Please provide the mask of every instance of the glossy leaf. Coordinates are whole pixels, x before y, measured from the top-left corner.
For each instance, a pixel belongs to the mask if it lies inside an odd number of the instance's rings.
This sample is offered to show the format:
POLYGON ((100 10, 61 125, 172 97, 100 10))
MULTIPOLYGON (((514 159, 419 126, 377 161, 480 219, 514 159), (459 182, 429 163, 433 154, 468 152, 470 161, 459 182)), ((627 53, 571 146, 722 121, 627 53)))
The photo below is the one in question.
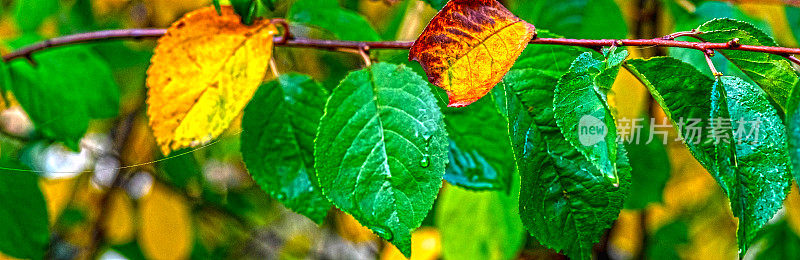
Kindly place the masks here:
POLYGON ((515 170, 513 153, 508 138, 508 132, 506 120, 500 115, 491 99, 483 99, 468 107, 445 111, 445 120, 450 138, 449 163, 444 177, 449 183, 469 189, 480 190, 502 190, 509 191, 515 170))
POLYGON ((430 82, 446 90, 449 97, 449 106, 458 107, 469 105, 487 94, 502 78, 509 70, 535 33, 534 26, 518 18, 495 0, 452 0, 434 17, 411 48, 408 60, 416 60, 421 64, 427 75, 430 82))
POLYGON ((341 40, 364 41, 377 41, 381 39, 379 35, 364 17, 357 13, 340 7, 338 1, 322 0, 297 0, 292 5, 288 12, 287 17, 290 21, 309 25, 321 28, 333 34, 337 38, 341 40))
MULTIPOLYGON (((42 259, 47 249, 50 234, 48 228, 48 213, 44 197, 39 187, 37 175, 32 172, 0 170, 0 201, 4 202, 0 208, 0 252, 5 255, 23 259, 42 259)), ((18 162, 5 161, 0 163, 3 168, 22 169, 27 169, 18 162)))
POLYGON ((242 121, 241 148, 243 158, 249 172, 263 190, 282 203, 288 208, 306 216, 318 223, 322 223, 331 205, 320 191, 314 169, 314 139, 324 107, 327 93, 324 88, 308 76, 296 74, 287 74, 261 86, 245 109, 242 121))
POLYGON ((120 94, 119 87, 115 82, 107 63, 91 50, 84 47, 68 47, 34 55, 33 60, 38 65, 34 66, 24 60, 18 60, 9 64, 11 88, 15 98, 30 117, 38 131, 48 138, 62 142, 71 149, 76 150, 79 142, 87 130, 90 119, 109 118, 118 115, 120 94), (64 109, 64 105, 69 105, 71 109, 64 109))
POLYGON ((155 137, 164 154, 174 150, 206 143, 222 133, 245 106, 265 77, 272 52, 272 36, 277 33, 277 29, 266 20, 258 20, 251 26, 243 26, 231 7, 223 7, 221 17, 211 6, 188 14, 169 28, 166 35, 160 39, 147 74, 148 96, 148 113, 155 137))
POLYGON ((582 259, 591 258, 591 249, 618 215, 629 186, 629 169, 624 153, 620 153, 617 166, 620 179, 619 187, 608 181, 603 174, 567 141, 556 124, 553 109, 553 98, 556 85, 568 67, 546 62, 535 62, 553 57, 577 57, 581 52, 575 48, 559 46, 529 46, 525 56, 520 59, 519 68, 514 68, 492 92, 500 110, 508 118, 511 139, 521 180, 519 205, 522 222, 534 238, 543 245, 564 253, 571 258, 582 259))
POLYGON ((758 231, 781 207, 781 202, 786 198, 791 180, 784 125, 776 110, 770 103, 767 94, 762 90, 736 77, 725 77, 712 81, 687 64, 671 58, 656 58, 648 60, 633 60, 629 62, 632 72, 645 84, 676 126, 680 124, 678 120, 700 119, 699 125, 702 135, 690 134, 691 127, 684 127, 678 131, 697 160, 712 174, 730 200, 733 213, 739 220, 738 232, 740 255, 744 254, 758 231), (714 135, 701 131, 707 129, 718 129, 714 135))
POLYGON ((573 63, 569 69, 560 79, 555 88, 553 105, 555 121, 566 139, 613 183, 618 183, 617 162, 617 136, 615 120, 608 105, 606 93, 610 90, 619 71, 620 65, 627 56, 627 50, 615 54, 612 50, 604 53, 605 58, 596 58, 589 52, 580 55, 573 63))
MULTIPOLYGON (((765 32, 769 32, 770 28, 768 24, 762 21, 754 19, 742 11, 739 6, 724 2, 706 1, 698 3, 697 8, 692 12, 688 11, 678 3, 673 1, 667 1, 665 4, 674 18, 675 16, 675 27, 674 31, 689 31, 708 21, 719 18, 728 18, 746 22, 751 24, 760 30, 765 32)), ((703 53, 693 49, 675 48, 668 48, 668 52, 669 56, 674 57, 690 64, 703 73, 708 74, 712 73, 708 65, 703 53)), ((711 57, 716 69, 725 75, 741 77, 746 79, 749 77, 734 65, 723 55, 716 55, 711 57)), ((679 40, 700 42, 699 40, 688 37, 683 37, 679 40)))
POLYGON ((800 82, 794 86, 792 93, 787 109, 786 116, 787 144, 788 142, 789 153, 792 164, 793 175, 796 182, 800 183, 800 82))
POLYGON ((614 0, 525 0, 516 2, 514 6, 510 6, 511 10, 521 18, 535 25, 541 29, 546 29, 554 33, 571 38, 612 39, 624 39, 627 35, 627 29, 626 22, 620 8, 614 0))
POLYGON ((393 244, 405 255, 409 257, 411 232, 420 225, 430 209, 441 185, 447 159, 447 136, 441 114, 427 82, 405 66, 382 63, 377 63, 368 68, 350 73, 333 92, 327 103, 315 143, 315 165, 320 185, 332 203, 393 244))
POLYGON ((448 259, 492 259, 501 260, 514 258, 523 245, 524 237, 524 230, 518 214, 517 203, 519 189, 518 184, 510 194, 500 191, 470 191, 452 186, 446 187, 437 204, 436 221, 442 236, 443 258, 448 259))
MULTIPOLYGON (((772 54, 731 50, 720 50, 720 52, 764 90, 781 108, 785 109, 788 99, 795 84, 800 81, 797 74, 788 60, 780 56, 772 54)), ((750 45, 777 46, 776 42, 765 33, 748 23, 729 19, 716 19, 699 26, 698 30, 702 32, 701 38, 711 42, 727 42, 737 37, 740 44, 750 45)))

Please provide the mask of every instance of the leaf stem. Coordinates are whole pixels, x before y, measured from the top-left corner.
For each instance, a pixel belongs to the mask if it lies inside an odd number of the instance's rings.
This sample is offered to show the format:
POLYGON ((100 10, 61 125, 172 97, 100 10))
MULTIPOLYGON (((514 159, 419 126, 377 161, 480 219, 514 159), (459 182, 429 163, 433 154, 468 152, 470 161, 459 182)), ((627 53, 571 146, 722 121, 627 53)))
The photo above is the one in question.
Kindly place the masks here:
POLYGON ((723 74, 716 69, 711 58, 714 54, 713 50, 708 50, 710 51, 704 51, 704 56, 707 63, 714 77, 717 78, 723 76, 723 74))
MULTIPOLYGON (((536 38, 530 41, 530 44, 562 45, 584 47, 594 49, 612 46, 675 47, 702 50, 735 50, 775 54, 785 57, 791 61, 800 64, 795 58, 789 58, 794 54, 800 54, 800 48, 730 44, 730 42, 719 43, 707 42, 692 42, 667 39, 668 36, 652 39, 604 39, 600 40, 582 39, 548 38, 536 38)), ((137 40, 158 38, 166 34, 166 29, 121 29, 90 32, 70 35, 49 39, 26 46, 3 56, 3 60, 7 62, 19 58, 29 58, 33 53, 51 48, 73 44, 100 41, 130 39, 137 40)), ((319 49, 335 51, 355 50, 357 51, 365 47, 369 49, 409 49, 413 43, 409 41, 380 41, 374 42, 346 41, 288 37, 280 36, 275 39, 275 46, 319 49)), ((685 36, 697 36, 686 32, 670 34, 674 37, 685 36)))

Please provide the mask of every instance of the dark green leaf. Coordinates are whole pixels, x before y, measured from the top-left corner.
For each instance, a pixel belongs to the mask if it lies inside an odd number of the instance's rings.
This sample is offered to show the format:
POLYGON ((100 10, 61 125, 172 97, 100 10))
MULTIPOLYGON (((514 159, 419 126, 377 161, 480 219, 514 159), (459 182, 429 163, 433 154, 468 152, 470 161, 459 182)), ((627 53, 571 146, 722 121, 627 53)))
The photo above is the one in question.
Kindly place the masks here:
POLYGON ((229 0, 236 14, 240 16, 243 24, 248 25, 252 24, 253 20, 254 20, 257 13, 257 4, 256 0, 229 0))
POLYGON ((42 259, 47 248, 49 237, 47 209, 44 198, 38 185, 38 179, 36 175, 30 172, 6 170, 7 169, 27 169, 22 164, 15 162, 5 161, 0 163, 0 188, 0 201, 4 201, 0 206, 0 250, 3 254, 17 258, 42 259))
POLYGON ((627 50, 615 54, 613 50, 606 53, 605 59, 595 57, 589 52, 583 53, 573 62, 567 73, 562 76, 555 88, 553 105, 556 122, 565 138, 613 183, 619 183, 617 169, 617 136, 615 120, 607 103, 606 93, 610 90, 618 73, 621 64, 627 56, 627 50))
POLYGON ((620 179, 619 188, 615 186, 573 146, 564 138, 555 121, 553 109, 553 100, 556 83, 567 68, 552 62, 535 62, 541 59, 547 60, 553 57, 576 57, 580 52, 571 47, 553 46, 529 46, 520 61, 524 64, 511 70, 500 84, 494 88, 493 94, 502 114, 508 117, 510 133, 522 184, 520 194, 520 214, 524 225, 541 244, 562 252, 573 258, 580 259, 590 258, 593 245, 617 217, 622 206, 623 198, 629 187, 630 170, 621 147, 617 164, 620 179))
POLYGON ((33 66, 25 60, 16 60, 10 64, 11 89, 15 97, 32 120, 36 128, 48 138, 64 142, 70 148, 77 149, 77 144, 88 128, 88 123, 90 119, 115 117, 118 113, 119 107, 119 88, 114 81, 110 70, 107 64, 93 52, 84 47, 66 47, 34 55, 33 59, 37 66, 33 66), (66 105, 71 109, 63 109, 66 105))
POLYGON ((341 8, 338 4, 338 1, 324 0, 297 0, 291 7, 287 15, 288 19, 294 22, 301 23, 321 28, 331 33, 341 40, 353 40, 376 41, 380 40, 380 36, 373 28, 365 18, 355 12, 341 8))
POLYGON ((516 2, 516 6, 510 9, 522 19, 536 25, 537 29, 541 28, 571 38, 614 39, 624 39, 627 35, 627 26, 620 9, 613 0, 525 0, 516 2))
MULTIPOLYGON (((639 138, 625 144, 625 146, 630 158, 631 172, 631 182, 630 195, 625 201, 625 208, 637 210, 644 209, 651 203, 655 202, 658 203, 662 202, 662 196, 664 188, 670 177, 670 162, 663 142, 667 136, 659 135, 653 131, 651 133, 651 127, 654 127, 649 118, 645 118, 640 123, 642 127, 639 134, 639 138)), ((653 129, 653 130, 666 131, 666 129, 653 129)))
POLYGON ((794 86, 787 110, 786 118, 787 142, 788 140, 789 153, 792 164, 792 169, 794 178, 797 183, 800 183, 800 82, 794 86))
MULTIPOLYGON (((782 57, 777 55, 765 53, 730 50, 720 50, 720 52, 757 84, 780 106, 785 109, 792 89, 799 80, 797 75, 789 61, 782 57)), ((740 44, 749 45, 777 46, 774 40, 765 33, 748 23, 729 19, 714 19, 700 26, 698 30, 703 32, 702 38, 711 42, 727 42, 737 37, 740 44)))
POLYGON ((484 98, 467 107, 456 109, 450 109, 445 112, 445 120, 450 138, 450 144, 449 163, 446 169, 445 179, 451 183, 465 188, 477 190, 507 190, 511 187, 512 179, 515 170, 513 153, 508 138, 508 131, 506 121, 498 112, 491 99, 484 98))
MULTIPOLYGON (((757 28, 766 32, 770 32, 770 28, 766 22, 749 17, 736 6, 726 2, 706 1, 699 2, 695 11, 690 14, 685 8, 675 1, 664 1, 668 6, 675 19, 675 31, 689 31, 710 20, 717 18, 729 18, 734 19, 752 24, 757 28)), ((703 53, 696 50, 683 48, 668 48, 669 56, 677 58, 692 65, 697 69, 705 74, 712 74, 703 53)), ((722 55, 716 55, 711 58, 717 70, 725 75, 748 78, 746 74, 740 70, 722 55)), ((681 40, 692 41, 697 42, 698 40, 688 37, 682 37, 681 40)))
POLYGON ((436 222, 441 233, 442 251, 444 259, 513 259, 522 246, 524 239, 524 230, 519 218, 517 204, 519 185, 515 185, 512 195, 499 191, 484 191, 478 192, 465 190, 454 186, 446 187, 440 197, 436 213, 436 222))
POLYGON ((326 105, 325 114, 321 121, 315 144, 316 167, 323 193, 340 209, 354 216, 358 221, 398 247, 406 256, 410 255, 410 233, 419 226, 431 208, 439 189, 447 162, 447 136, 441 113, 431 92, 429 83, 405 66, 382 63, 377 63, 368 68, 350 73, 333 92, 326 105))
POLYGON ((672 121, 694 156, 716 179, 730 200, 733 213, 739 220, 738 230, 740 254, 744 254, 751 243, 757 231, 780 209, 791 182, 784 125, 776 110, 770 103, 767 94, 762 90, 736 77, 722 77, 715 82, 704 76, 690 65, 671 58, 656 58, 648 60, 629 60, 631 70, 647 87, 672 121), (696 125, 687 120, 700 119, 696 125))
POLYGON ((328 94, 323 87, 308 76, 296 74, 287 74, 261 86, 245 109, 242 121, 241 148, 243 158, 249 172, 253 178, 266 192, 289 208, 308 217, 318 223, 322 223, 331 205, 319 189, 314 169, 314 139, 328 94))

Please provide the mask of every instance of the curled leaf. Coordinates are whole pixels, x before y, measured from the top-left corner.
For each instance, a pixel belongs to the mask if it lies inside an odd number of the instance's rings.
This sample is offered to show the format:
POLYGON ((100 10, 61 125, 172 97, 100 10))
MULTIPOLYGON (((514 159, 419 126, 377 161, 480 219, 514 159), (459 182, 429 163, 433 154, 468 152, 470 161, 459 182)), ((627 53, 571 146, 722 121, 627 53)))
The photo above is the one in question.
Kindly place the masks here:
POLYGON ((147 74, 148 96, 148 113, 156 140, 165 154, 171 151, 207 142, 222 133, 241 112, 265 77, 272 52, 272 39, 278 30, 267 20, 257 20, 250 26, 244 26, 231 7, 227 6, 221 8, 221 16, 211 6, 188 14, 169 28, 166 35, 160 39, 147 74))
POLYGON ((430 82, 446 90, 450 100, 448 107, 459 107, 469 105, 484 96, 503 78, 535 34, 534 26, 516 17, 496 0, 452 0, 434 17, 411 48, 408 59, 419 61, 427 75, 430 82))

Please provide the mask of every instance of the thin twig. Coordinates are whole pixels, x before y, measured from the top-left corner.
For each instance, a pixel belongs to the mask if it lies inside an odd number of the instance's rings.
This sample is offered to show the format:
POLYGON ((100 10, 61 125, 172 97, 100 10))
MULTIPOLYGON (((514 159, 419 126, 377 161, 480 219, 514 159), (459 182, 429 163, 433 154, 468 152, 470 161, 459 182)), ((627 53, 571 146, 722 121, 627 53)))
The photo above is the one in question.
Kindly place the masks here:
POLYGON ((367 45, 362 45, 358 50, 360 55, 363 59, 366 67, 371 67, 372 64, 371 59, 369 53, 370 47, 367 45))
POLYGON ((674 40, 677 38, 686 36, 689 37, 697 38, 699 34, 703 34, 702 33, 696 29, 693 29, 689 31, 685 31, 677 32, 661 37, 660 39, 665 40, 674 40))
POLYGON ((277 65, 275 60, 274 57, 272 57, 269 62, 269 66, 274 77, 277 78, 281 75, 280 74, 277 69, 277 65))
POLYGON ((707 51, 704 52, 704 56, 709 67, 714 77, 719 77, 724 75, 716 69, 713 63, 711 58, 713 55, 713 49, 711 52, 707 52, 707 51))
MULTIPOLYGON (((619 40, 611 39, 595 40, 585 39, 537 38, 530 41, 530 44, 562 45, 584 47, 594 49, 616 45, 625 46, 672 47, 702 50, 735 50, 775 54, 785 57, 794 54, 800 54, 800 48, 793 48, 770 46, 740 45, 730 45, 729 43, 695 42, 668 40, 662 38, 650 39, 623 39, 619 40)), ((55 47, 79 43, 120 39, 136 39, 157 38, 162 36, 166 33, 166 29, 123 29, 119 30, 108 30, 77 34, 54 38, 33 44, 7 54, 3 56, 4 62, 20 58, 30 57, 32 53, 55 47)), ((367 42, 312 39, 304 38, 286 38, 281 36, 276 39, 275 46, 311 48, 336 51, 343 49, 359 50, 365 46, 371 49, 409 49, 413 43, 408 41, 389 41, 367 42)))

